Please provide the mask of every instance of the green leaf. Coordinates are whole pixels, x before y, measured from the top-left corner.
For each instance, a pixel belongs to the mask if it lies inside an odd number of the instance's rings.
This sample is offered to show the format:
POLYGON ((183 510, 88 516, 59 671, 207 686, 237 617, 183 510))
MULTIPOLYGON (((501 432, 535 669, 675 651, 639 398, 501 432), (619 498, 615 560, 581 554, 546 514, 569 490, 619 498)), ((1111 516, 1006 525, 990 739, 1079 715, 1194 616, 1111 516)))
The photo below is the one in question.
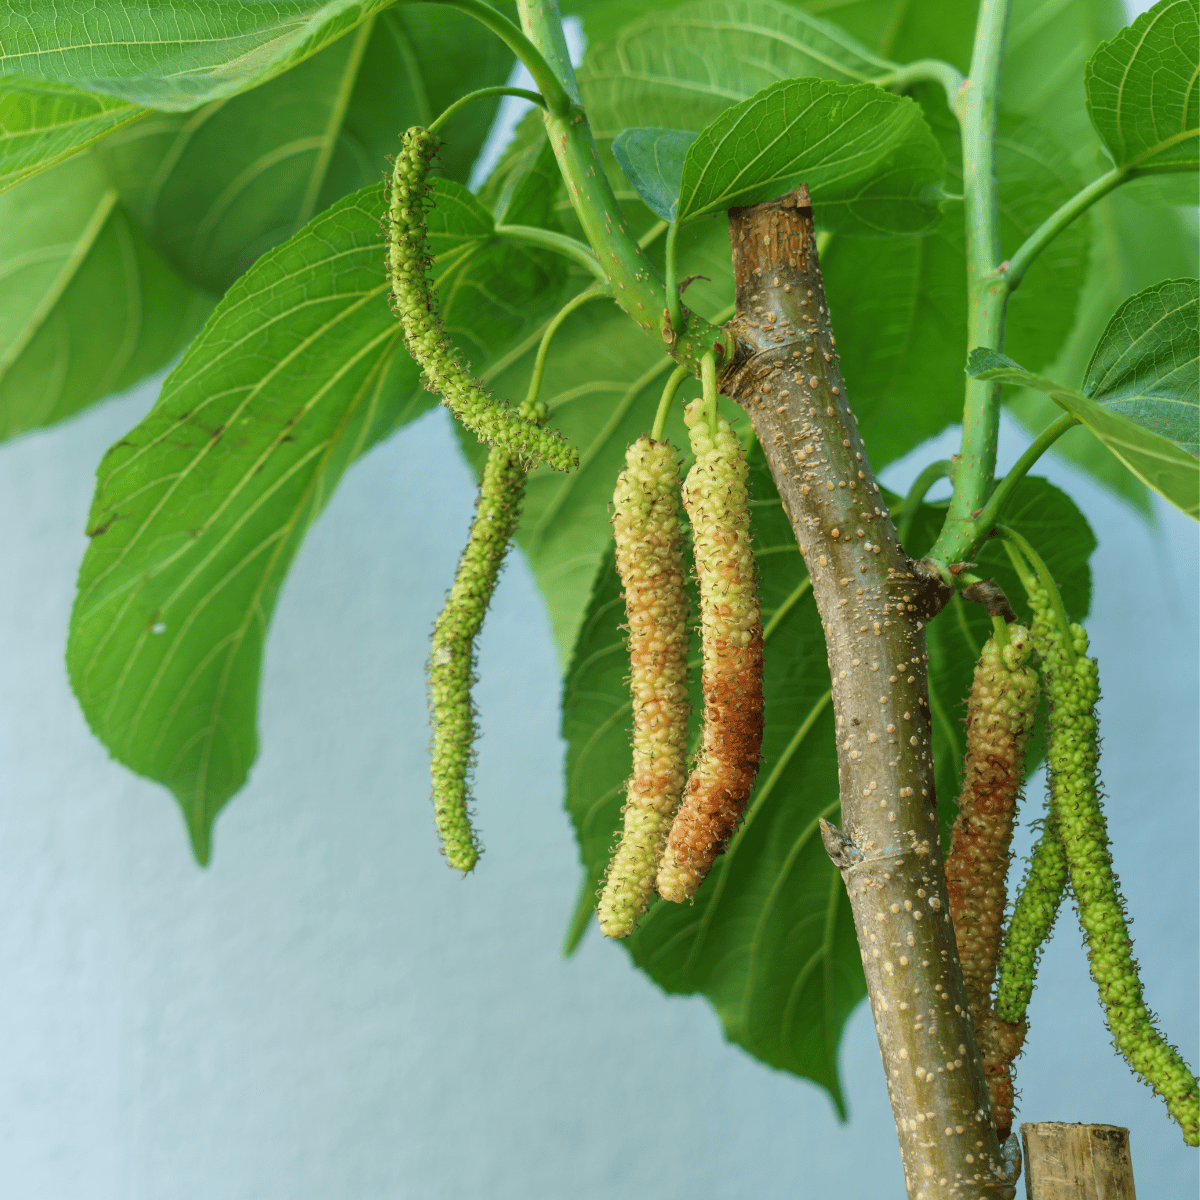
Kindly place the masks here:
POLYGON ((100 0, 87 4, 48 4, 41 0, 12 0, 0 10, 0 74, 57 81, 160 110, 181 111, 254 87, 310 56, 389 4, 392 0, 273 0, 268 4, 215 4, 208 0, 100 0))
MULTIPOLYGON (((1083 178, 1094 178, 1102 152, 1080 81, 1088 59, 1100 41, 1115 36, 1128 20, 1121 0, 1066 0, 1050 6, 1039 0, 1013 0, 1007 35, 1002 105, 1010 111, 1031 114, 1069 148, 1083 178)), ((1111 313, 1128 295, 1164 277, 1177 277, 1194 271, 1197 255, 1195 221, 1187 214, 1159 211, 1151 222, 1131 201, 1130 191, 1168 177, 1157 176, 1128 185, 1096 204, 1083 222, 1092 229, 1092 254, 1074 329, 1046 369, 1052 378, 1078 380, 1111 313)), ((1056 442, 1052 453, 1082 470, 1147 517, 1153 512, 1147 488, 1086 431, 1083 427, 1070 431, 1056 442)), ((1060 416, 1062 410, 1042 392, 1024 389, 1006 389, 1006 408, 1034 435, 1060 416)), ((1033 366, 1032 360, 1011 346, 1012 356, 1033 366)))
MULTIPOLYGON (((1124 188, 1096 204, 1089 220, 1094 232, 1092 260, 1082 293, 1078 320, 1055 362, 1046 366, 1045 373, 1054 379, 1081 379, 1095 347, 1111 315, 1125 298, 1164 278, 1178 277, 1194 271, 1199 251, 1194 213, 1164 209, 1148 221, 1146 210, 1126 197, 1124 188)), ((1054 444, 1053 453, 1080 468, 1146 516, 1153 513, 1148 488, 1083 427, 1071 430, 1054 444)), ((1061 416, 1062 409, 1037 389, 1007 389, 1006 406, 1033 435, 1061 416)), ((1012 348, 1012 356, 1022 362, 1024 355, 1012 348)))
POLYGON ((1116 34, 1127 21, 1122 0, 1061 0, 1051 5, 1042 0, 1013 0, 1006 38, 1001 100, 1002 110, 1035 118, 1065 146, 1070 147, 1075 163, 1086 180, 1095 176, 1100 155, 1100 143, 1087 111, 1085 93, 1081 83, 1085 66, 1099 42, 1116 34))
MULTIPOLYGON (((947 205, 944 220, 927 236, 868 239, 834 237, 822 254, 822 267, 850 399, 860 423, 869 419, 873 433, 866 443, 876 470, 961 418, 963 400, 962 349, 967 317, 965 239, 961 205, 947 205)), ((1000 218, 1002 251, 1010 255, 1039 224, 1077 191, 1080 179, 1067 151, 1033 121, 1003 118, 997 144, 998 173, 1002 183, 1000 218)), ((1007 336, 1012 352, 1039 366, 1054 357, 1072 325, 1088 267, 1088 225, 1080 222, 1068 228, 1034 264, 1008 309, 1007 336)), ((950 164, 948 188, 956 189, 960 172, 957 125, 945 110, 931 109, 950 164)))
MULTIPOLYGON (((969 68, 977 17, 977 0, 951 4, 914 4, 908 0, 822 0, 802 0, 802 7, 835 23, 872 51, 897 62, 906 63, 919 58, 939 58, 950 63, 966 75, 969 68)), ((1022 0, 1014 0, 1014 8, 1019 6, 1022 0)))
MULTIPOLYGON (((956 597, 927 627, 930 662, 930 697, 936 782, 944 835, 948 833, 957 809, 956 800, 961 790, 965 743, 964 706, 971 687, 974 668, 983 645, 992 634, 992 622, 983 607, 956 597)), ((1004 522, 1024 534, 1042 557, 1059 587, 1068 616, 1072 621, 1083 621, 1090 609, 1091 579, 1089 560, 1098 545, 1086 519, 1069 496, 1042 478, 1026 477, 1016 488, 1005 511, 1004 522)), ((991 539, 978 551, 975 574, 992 579, 1003 589, 1018 616, 1027 626, 1031 619, 1022 586, 1001 543, 991 539)), ((905 549, 917 558, 931 548, 945 518, 946 505, 923 504, 916 515, 905 549)), ((1044 751, 1044 727, 1038 727, 1027 750, 1027 773, 1035 771, 1044 751)), ((1037 798, 1026 801, 1036 812, 1037 798)))
MULTIPOLYGON (((537 122, 543 136, 531 147, 531 153, 520 155, 521 168, 514 174, 512 189, 506 189, 501 208, 495 210, 497 223, 531 226, 559 230, 561 226, 555 207, 556 197, 564 186, 552 145, 544 133, 540 115, 535 111, 531 114, 537 122)), ((557 264, 564 265, 563 258, 555 258, 557 264)))
POLYGON ((934 225, 939 215, 936 205, 945 168, 944 157, 916 102, 868 84, 845 84, 807 78, 779 82, 725 112, 703 130, 686 154, 680 186, 678 220, 778 197, 805 182, 808 186, 819 226, 835 230, 872 233, 917 232, 934 225))
MULTIPOLYGON (((1146 422, 1177 428, 1180 418, 1176 405, 1188 405, 1194 412, 1195 398, 1173 393, 1169 402, 1160 397, 1119 396, 1124 412, 1109 407, 1106 403, 1025 370, 1007 357, 992 350, 977 348, 971 352, 967 370, 973 377, 1026 386, 1045 392, 1061 407, 1075 416, 1131 471, 1171 503, 1189 515, 1200 520, 1200 463, 1194 455, 1150 428, 1146 422)), ((1136 356, 1138 346, 1131 341, 1129 329, 1123 326, 1115 330, 1111 325, 1096 352, 1099 356, 1111 330, 1118 355, 1126 346, 1136 356)), ((1158 361, 1170 370, 1178 360, 1166 355, 1158 361)), ((1195 354, 1194 306, 1191 311, 1192 347, 1190 353, 1195 354)), ((1194 438, 1195 417, 1190 417, 1189 431, 1194 438)), ((1147 335, 1143 342, 1148 346, 1153 339, 1147 335)), ((1181 319, 1179 327, 1187 328, 1181 319)))
POLYGON ((664 127, 699 132, 725 109, 788 77, 808 76, 845 82, 861 82, 886 76, 897 66, 872 54, 838 28, 774 0, 705 0, 654 14, 620 31, 612 41, 590 47, 578 77, 596 137, 613 140, 624 128, 641 126, 650 114, 664 127))
POLYGON ((93 95, 69 86, 48 81, 33 81, 0 78, 0 192, 5 190, 75 154, 98 140, 146 115, 147 109, 109 97, 93 95))
POLYGON ((612 152, 619 166, 645 204, 663 220, 673 221, 675 217, 685 156, 689 148, 698 138, 694 132, 656 127, 638 127, 622 131, 612 144, 612 152))
MULTIPOLYGON (((804 565, 760 451, 752 454, 753 534, 765 628, 764 689, 767 720, 758 784, 741 827, 690 906, 657 901, 626 945, 638 966, 669 993, 704 993, 716 1008, 728 1037, 762 1061, 819 1083, 845 1115, 836 1061, 843 1023, 865 991, 854 926, 844 886, 820 844, 818 818, 835 819, 838 806, 836 751, 825 644, 804 565)), ((564 688, 563 733, 568 743, 567 806, 576 828, 585 869, 579 911, 589 915, 620 820, 624 783, 630 769, 628 663, 623 634, 624 610, 612 556, 605 556, 564 688)), ((693 679, 693 713, 700 714, 698 679, 693 679)))
POLYGON ((1197 89, 1197 63, 1200 58, 1200 0, 1161 0, 1111 40, 1099 46, 1087 64, 1085 79, 1088 111, 1115 164, 1142 173, 1194 171, 1200 166, 1200 93, 1197 89))
MULTIPOLYGON (((98 149, 111 177, 153 244, 196 284, 218 294, 268 249, 289 237, 339 198, 381 179, 404 128, 429 122, 467 87, 504 82, 513 58, 501 42, 465 14, 429 6, 406 6, 365 21, 348 36, 256 89, 185 114, 159 113, 106 140, 98 149)), ((496 104, 474 104, 447 125, 439 171, 464 182, 486 134, 496 104)))
POLYGON ((1167 280, 1128 299, 1114 315, 1091 360, 1081 387, 1084 394, 1196 455, 1200 449, 1200 323, 1200 282, 1193 280, 1167 280))
POLYGON ((169 361, 194 334, 212 304, 187 286, 142 238, 90 155, 81 155, 29 179, 0 196, 0 439, 58 422, 111 393, 126 389, 169 361))
MULTIPOLYGON (((256 754, 257 689, 263 642, 280 584, 303 537, 354 458, 430 405, 388 305, 381 220, 386 208, 381 184, 342 200, 256 264, 231 288, 166 383, 153 412, 111 448, 100 466, 68 647, 69 674, 91 728, 119 761, 171 788, 181 805, 198 859, 208 860, 213 818, 244 780, 256 754)), ((520 250, 489 246, 492 217, 461 185, 436 179, 437 206, 429 215, 430 247, 448 326, 470 352, 487 352, 523 326, 523 308, 547 281, 520 250)))

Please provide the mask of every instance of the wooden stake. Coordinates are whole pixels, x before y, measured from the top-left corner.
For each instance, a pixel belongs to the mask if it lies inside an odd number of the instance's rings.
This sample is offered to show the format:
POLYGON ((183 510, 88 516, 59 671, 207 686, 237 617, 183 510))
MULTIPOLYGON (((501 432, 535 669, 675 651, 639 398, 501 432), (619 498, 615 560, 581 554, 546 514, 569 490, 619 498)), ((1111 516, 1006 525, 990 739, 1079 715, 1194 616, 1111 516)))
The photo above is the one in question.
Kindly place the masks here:
POLYGON ((1045 1122, 1021 1124, 1021 1132, 1025 1163, 1027 1200, 1136 1200, 1128 1129, 1116 1126, 1045 1122))

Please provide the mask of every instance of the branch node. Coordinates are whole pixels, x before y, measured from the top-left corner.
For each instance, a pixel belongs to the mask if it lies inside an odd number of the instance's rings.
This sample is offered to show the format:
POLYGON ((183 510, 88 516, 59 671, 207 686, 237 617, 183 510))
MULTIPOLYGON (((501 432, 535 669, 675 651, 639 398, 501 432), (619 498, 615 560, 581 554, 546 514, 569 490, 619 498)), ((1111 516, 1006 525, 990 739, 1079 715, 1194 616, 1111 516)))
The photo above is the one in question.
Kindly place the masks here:
POLYGON ((821 817, 819 824, 822 841, 827 854, 840 871, 846 871, 863 861, 864 855, 848 835, 821 817))

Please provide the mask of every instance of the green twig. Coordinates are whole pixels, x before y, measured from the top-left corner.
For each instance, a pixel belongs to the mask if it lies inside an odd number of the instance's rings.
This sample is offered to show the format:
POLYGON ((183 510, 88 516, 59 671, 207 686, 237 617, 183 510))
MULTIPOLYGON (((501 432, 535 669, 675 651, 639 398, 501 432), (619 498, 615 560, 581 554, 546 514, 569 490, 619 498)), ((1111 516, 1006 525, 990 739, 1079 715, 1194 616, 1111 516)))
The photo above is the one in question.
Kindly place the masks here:
MULTIPOLYGON (((636 240, 618 204, 601 163, 587 116, 578 102, 567 112, 558 112, 551 106, 542 118, 582 230, 614 288, 614 296, 621 307, 652 339, 665 343, 673 357, 698 371, 700 358, 724 334, 693 312, 684 333, 677 335, 669 326, 664 330, 663 310, 669 310, 666 287, 659 272, 636 240)), ((552 63, 566 92, 576 97, 579 91, 570 65, 557 0, 517 0, 523 27, 546 60, 552 63)))
POLYGON ((677 366, 668 379, 664 388, 650 436, 653 441, 661 441, 671 405, 681 383, 692 375, 691 369, 685 366, 677 366))
POLYGON ((517 225, 496 225, 495 234, 507 240, 541 247, 552 251, 570 259, 587 270, 602 282, 608 283, 606 274, 595 255, 589 247, 566 234, 537 227, 517 225))
POLYGON ((1034 464, 1057 439, 1080 421, 1070 413, 1062 415, 1038 435, 1002 480, 975 521, 973 541, 978 541, 990 532, 1015 487, 1025 476, 1034 464))
POLYGON ((531 416, 539 398, 546 360, 551 343, 558 330, 567 318, 579 308, 591 300, 611 295, 611 286, 606 283, 596 283, 578 294, 565 304, 547 326, 540 342, 526 398, 521 407, 522 415, 531 416))
POLYGON ((463 108, 475 101, 498 96, 515 96, 523 98, 543 108, 546 107, 543 97, 538 93, 521 88, 506 86, 494 86, 477 90, 460 98, 443 111, 428 127, 431 133, 436 133, 443 125, 463 108))
POLYGON ((644 250, 658 239, 657 238, 670 228, 670 222, 664 220, 660 220, 653 225, 638 240, 638 247, 644 250))
MULTIPOLYGON (((1007 289, 1000 274, 1000 216, 996 169, 996 142, 1000 77, 1010 0, 985 0, 980 6, 970 75, 959 92, 956 108, 962 132, 968 299, 967 346, 1002 350, 1007 289)), ((954 491, 945 523, 930 557, 950 565, 967 559, 972 551, 973 515, 984 506, 991 492, 997 451, 1001 384, 966 378, 961 451, 955 460, 954 491)))

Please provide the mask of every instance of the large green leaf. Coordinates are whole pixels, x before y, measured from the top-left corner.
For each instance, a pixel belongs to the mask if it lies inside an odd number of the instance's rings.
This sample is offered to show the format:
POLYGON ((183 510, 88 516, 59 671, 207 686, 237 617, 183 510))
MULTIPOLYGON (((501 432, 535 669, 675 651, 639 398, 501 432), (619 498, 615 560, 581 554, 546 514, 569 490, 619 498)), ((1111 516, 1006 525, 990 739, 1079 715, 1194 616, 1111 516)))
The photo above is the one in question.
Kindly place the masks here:
POLYGON ((393 0, 273 0, 269 3, 214 3, 210 0, 103 0, 48 3, 43 0, 11 0, 0 9, 0 74, 71 83, 78 87, 156 109, 180 111, 254 87, 321 49, 393 0))
POLYGON ((196 332, 212 303, 188 287, 147 243, 125 213, 90 155, 82 155, 29 179, 0 196, 0 439, 60 421, 108 394, 126 389, 169 361, 196 332))
POLYGON ((995 351, 980 349, 972 351, 967 369, 972 376, 1035 388, 1048 394, 1059 406, 1076 416, 1125 466, 1166 499, 1193 517, 1200 516, 1200 465, 1193 451, 1197 440, 1197 344, 1200 339, 1196 281, 1168 281, 1132 298, 1115 314, 1096 349, 1080 392, 1036 375, 995 351))
MULTIPOLYGON (((837 1068, 837 1049, 844 1021, 865 991, 853 923, 844 887, 821 847, 818 818, 835 820, 838 807, 834 730, 824 638, 801 557, 760 452, 752 457, 753 532, 765 627, 764 684, 766 722, 759 782, 741 828, 690 906, 657 901, 627 945, 638 965, 668 992, 706 994, 719 1013, 727 1036, 761 1060, 821 1084, 844 1113, 837 1068)), ((568 744, 566 802, 579 838, 584 874, 576 939, 588 920, 620 819, 629 762, 629 700, 620 585, 609 553, 599 574, 564 689, 563 732, 568 744)))
MULTIPOLYGON (((1124 299, 1164 278, 1178 277, 1194 271, 1200 251, 1193 212, 1161 208, 1149 219, 1146 209, 1128 199, 1121 190, 1094 206, 1090 222, 1093 232, 1093 250, 1076 325, 1054 362, 1045 366, 1045 373, 1053 379, 1081 379, 1098 340, 1114 310, 1124 299)), ((1070 431, 1056 442, 1052 452, 1078 467, 1147 516, 1152 513, 1148 488, 1083 427, 1070 431)), ((1005 405, 1031 433, 1038 433, 1061 415, 1062 409, 1044 393, 1031 388, 1008 388, 1005 405)), ((1014 349, 1012 356, 1020 360, 1024 357, 1014 349)))
POLYGON ((1098 44, 1118 32, 1127 20, 1121 0, 1059 0, 1054 4, 1043 0, 1013 0, 1006 37, 1001 103, 1006 112, 1034 117, 1070 150, 1085 180, 1096 175, 1100 152, 1097 135, 1087 112, 1082 82, 1085 65, 1098 44))
POLYGON ((1197 454, 1200 435, 1200 284, 1194 279, 1165 281, 1130 298, 1118 309, 1100 341, 1085 374, 1081 390, 1111 410, 1197 454))
MULTIPOLYGON (((512 66, 512 55, 501 42, 465 14, 424 4, 388 10, 306 61, 252 91, 187 113, 160 113, 106 140, 99 149, 116 186, 152 241, 188 278, 218 293, 269 248, 287 238, 340 197, 381 179, 404 128, 429 122, 467 88, 504 82, 512 66)), ((495 110, 495 102, 472 105, 446 125, 439 172, 465 182, 495 110)))
MULTIPOLYGON (((100 466, 68 648, 70 677, 91 727, 119 761, 171 788, 182 806, 197 858, 208 860, 213 817, 244 780, 256 753, 257 688, 263 641, 280 584, 301 540, 350 463, 377 440, 434 403, 423 391, 387 302, 382 233, 383 188, 377 184, 339 202, 285 244, 270 252, 232 287, 165 384, 160 400, 145 420, 112 447, 100 466)), ((430 245, 448 326, 469 353, 487 353, 525 323, 524 309, 548 283, 535 261, 519 250, 489 246, 491 215, 459 184, 437 180, 437 207, 429 215, 430 245)))
MULTIPOLYGON (((922 238, 893 237, 875 240, 834 237, 821 260, 848 391, 859 419, 872 418, 873 437, 866 442, 873 462, 880 466, 961 418, 963 399, 962 354, 967 318, 965 235, 961 205, 949 206, 939 227, 922 238)), ((1078 189, 1079 177, 1066 150, 1032 120, 1003 119, 996 149, 1001 182, 1001 248, 1010 255, 1039 224, 1078 189)), ((1070 331, 1088 265, 1087 224, 1070 226, 1034 264, 1008 309, 1007 340, 1014 353, 1040 365, 1051 360, 1070 331)), ((951 167, 948 188, 957 188, 961 161, 953 119, 931 107, 951 167)))
POLYGON ((623 129, 645 125, 651 119, 660 126, 699 132, 727 108, 784 79, 805 75, 844 82, 861 82, 889 74, 896 65, 871 54, 837 28, 774 0, 703 0, 649 16, 624 29, 610 42, 590 46, 580 73, 580 85, 594 130, 599 138, 614 139, 623 129))
POLYGON ((936 204, 946 163, 917 103, 869 84, 843 84, 809 77, 776 83, 719 115, 686 151, 677 213, 679 221, 773 198, 806 182, 819 226, 854 233, 913 233, 929 228, 939 218, 936 204))
POLYGON ((75 154, 89 145, 145 115, 147 110, 111 97, 94 95, 58 82, 0 78, 0 192, 75 154))
POLYGON ((1197 87, 1200 56, 1200 0, 1161 0, 1111 40, 1101 45, 1088 62, 1085 75, 1088 111, 1116 165, 1142 173, 1195 171, 1200 164, 1200 92, 1197 87))
POLYGON ((625 176, 633 185, 642 201, 660 218, 669 221, 675 219, 686 152, 699 136, 690 131, 651 127, 636 127, 622 132, 612 143, 612 153, 625 176))
MULTIPOLYGON (((791 32, 798 27, 790 18, 780 31, 798 39, 808 50, 812 63, 795 74, 824 76, 832 63, 837 70, 862 71, 858 78, 869 78, 915 58, 932 57, 948 60, 965 73, 968 67, 976 18, 976 0, 953 4, 914 4, 909 0, 800 0, 796 3, 772 6, 786 11, 791 19, 799 13, 801 34, 791 32)), ((676 0, 564 0, 562 11, 582 18, 589 45, 613 41, 635 22, 672 21, 672 28, 690 27, 693 4, 682 5, 676 0)), ((750 11, 751 20, 769 28, 774 19, 766 6, 755 5, 750 11)), ((735 10, 731 5, 728 11, 741 29, 740 19, 750 6, 735 10)), ((728 66, 718 54, 711 59, 714 70, 724 70, 728 66)))

